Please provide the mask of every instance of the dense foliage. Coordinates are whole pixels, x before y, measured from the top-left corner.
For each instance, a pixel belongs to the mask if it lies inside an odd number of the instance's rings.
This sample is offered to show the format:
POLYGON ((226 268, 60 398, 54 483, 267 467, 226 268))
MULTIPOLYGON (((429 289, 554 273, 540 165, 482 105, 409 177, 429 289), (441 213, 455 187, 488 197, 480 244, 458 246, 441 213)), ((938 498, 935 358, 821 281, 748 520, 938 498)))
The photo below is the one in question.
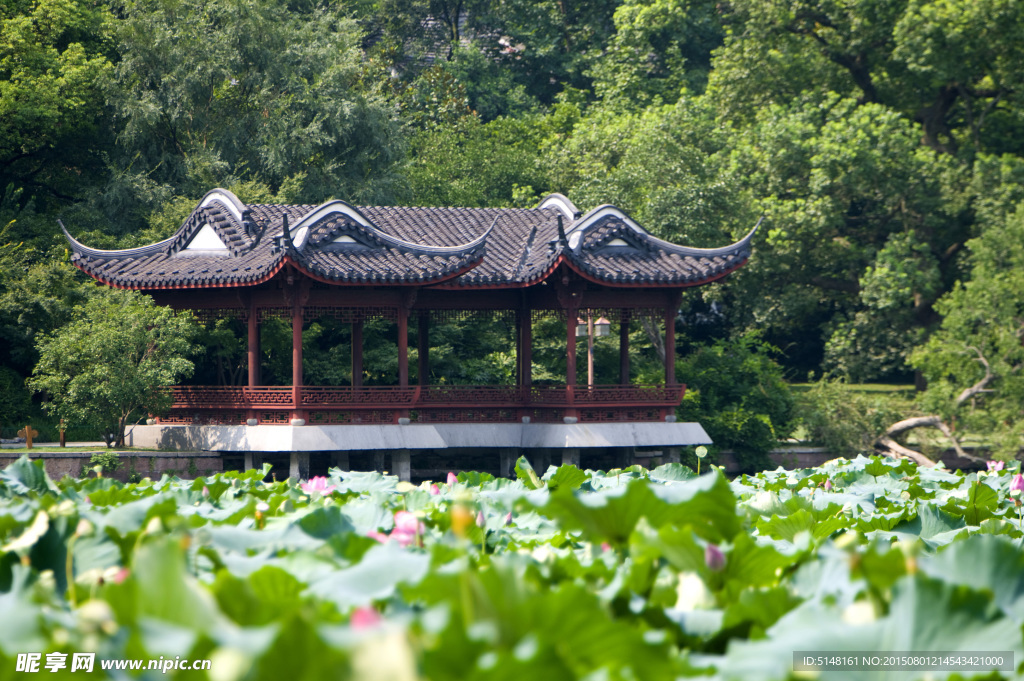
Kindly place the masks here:
MULTIPOLYGON (((349 201, 430 205, 528 206, 550 191, 565 193, 584 210, 606 202, 622 206, 660 236, 702 247, 729 243, 765 217, 750 266, 687 300, 689 309, 708 311, 716 338, 738 338, 755 328, 775 348, 789 379, 829 374, 857 381, 907 379, 918 370, 936 387, 925 405, 946 415, 961 410, 954 397, 992 368, 997 375, 971 405, 993 406, 988 422, 1016 428, 1020 411, 1011 408, 1017 366, 1005 342, 1020 334, 1011 257, 990 257, 989 244, 1012 243, 1023 196, 1024 113, 1019 62, 1024 50, 1024 6, 1014 0, 856 0, 842 4, 825 0, 597 0, 569 3, 552 0, 356 0, 327 4, 273 1, 17 0, 0 6, 0 296, 0 365, 8 383, 29 375, 35 363, 34 336, 59 326, 88 290, 66 270, 56 216, 98 248, 147 244, 171 232, 209 187, 226 186, 248 201, 349 201), (939 341, 925 345, 945 318, 939 341)), ((710 328, 680 323, 680 347, 686 347, 710 328)), ((216 375, 229 376, 230 339, 216 329, 223 351, 216 375)), ((503 360, 498 350, 482 374, 501 375, 503 360)))
POLYGON ((194 321, 188 313, 176 314, 168 308, 156 306, 151 299, 137 293, 111 289, 93 297, 78 310, 72 322, 39 340, 40 358, 30 381, 30 388, 45 395, 44 408, 67 425, 94 425, 100 428, 108 444, 124 446, 125 426, 150 414, 158 414, 169 406, 171 397, 165 387, 192 373, 193 363, 187 358, 195 349, 192 343, 197 331, 194 321))
MULTIPOLYGON (((548 679, 791 678, 794 650, 924 651, 931 652, 1010 651, 1019 674, 1024 656, 1020 509, 1010 492, 1015 469, 969 475, 862 458, 834 461, 816 469, 770 471, 728 482, 717 470, 698 477, 680 464, 603 473, 564 466, 539 475, 521 458, 515 481, 466 472, 444 484, 414 486, 377 473, 331 471, 327 480, 263 482, 266 471, 233 472, 190 481, 166 477, 127 485, 105 478, 51 482, 39 462, 21 459, 0 473, 0 595, 5 621, 0 633, 0 674, 9 675, 18 652, 97 652, 97 659, 211 659, 211 673, 182 673, 182 678, 249 679, 497 679, 533 677, 548 679)), ((994 678, 991 672, 932 672, 928 678, 994 678)), ((855 678, 887 678, 884 674, 862 673, 855 678)))

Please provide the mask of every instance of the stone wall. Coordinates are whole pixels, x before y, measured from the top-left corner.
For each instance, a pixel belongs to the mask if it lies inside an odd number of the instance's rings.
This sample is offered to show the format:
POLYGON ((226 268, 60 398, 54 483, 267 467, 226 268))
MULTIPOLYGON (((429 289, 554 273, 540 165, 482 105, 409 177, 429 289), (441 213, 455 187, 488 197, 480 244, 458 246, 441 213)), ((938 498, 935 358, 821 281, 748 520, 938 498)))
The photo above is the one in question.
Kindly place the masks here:
MULTIPOLYGON (((165 473, 188 479, 223 472, 223 462, 219 453, 207 452, 182 452, 173 454, 122 452, 118 454, 122 464, 117 471, 108 476, 126 482, 133 472, 141 477, 159 478, 165 473)), ((90 459, 94 453, 106 453, 100 450, 96 452, 48 452, 30 453, 30 458, 43 460, 48 474, 53 480, 58 480, 65 476, 80 477, 84 469, 91 468, 90 459)), ((17 455, 10 450, 0 450, 0 470, 12 463, 26 452, 18 450, 17 455)))

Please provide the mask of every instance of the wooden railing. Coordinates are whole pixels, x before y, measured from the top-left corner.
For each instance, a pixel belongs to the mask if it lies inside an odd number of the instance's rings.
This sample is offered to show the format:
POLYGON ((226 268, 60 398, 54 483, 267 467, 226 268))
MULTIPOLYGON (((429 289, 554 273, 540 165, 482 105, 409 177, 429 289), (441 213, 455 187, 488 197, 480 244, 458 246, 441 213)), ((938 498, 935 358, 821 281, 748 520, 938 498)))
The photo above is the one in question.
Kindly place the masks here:
MULTIPOLYGON (((406 387, 390 386, 335 387, 309 386, 301 387, 299 411, 322 414, 343 412, 348 415, 341 422, 364 423, 368 412, 374 412, 375 422, 403 416, 434 422, 515 421, 528 414, 534 418, 561 419, 560 414, 576 414, 578 409, 587 414, 605 414, 593 420, 631 420, 626 414, 667 414, 681 402, 686 386, 644 385, 558 386, 530 386, 431 385, 406 387)), ((169 422, 218 422, 236 419, 234 413, 243 411, 267 421, 259 414, 273 415, 279 420, 285 417, 282 411, 295 411, 292 386, 227 387, 215 386, 175 386, 170 389, 173 398, 169 422), (220 420, 205 418, 218 412, 225 417, 220 420)))

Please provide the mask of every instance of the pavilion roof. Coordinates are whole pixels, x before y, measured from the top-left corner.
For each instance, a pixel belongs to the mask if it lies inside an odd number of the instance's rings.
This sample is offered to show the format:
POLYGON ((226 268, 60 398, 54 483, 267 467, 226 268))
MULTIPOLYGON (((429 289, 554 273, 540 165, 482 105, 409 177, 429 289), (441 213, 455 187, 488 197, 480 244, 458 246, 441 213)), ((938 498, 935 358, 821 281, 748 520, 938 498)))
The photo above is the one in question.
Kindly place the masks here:
POLYGON ((318 280, 339 285, 436 285, 451 288, 519 287, 541 282, 563 261, 586 278, 611 286, 690 286, 716 280, 747 262, 753 230, 737 243, 718 249, 691 249, 655 238, 615 206, 602 206, 584 215, 563 195, 551 195, 534 209, 372 207, 355 207, 340 200, 314 205, 243 204, 228 190, 216 189, 208 193, 173 236, 150 246, 116 251, 90 249, 65 232, 73 250, 72 263, 108 286, 142 290, 254 285, 270 279, 288 263, 318 280))

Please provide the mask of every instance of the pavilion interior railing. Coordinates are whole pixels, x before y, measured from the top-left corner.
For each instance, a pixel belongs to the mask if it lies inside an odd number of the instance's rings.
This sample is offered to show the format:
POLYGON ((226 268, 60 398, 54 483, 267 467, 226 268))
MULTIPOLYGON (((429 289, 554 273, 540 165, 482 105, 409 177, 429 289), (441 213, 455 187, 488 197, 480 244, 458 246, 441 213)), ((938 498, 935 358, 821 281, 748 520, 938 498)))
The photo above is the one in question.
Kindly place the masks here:
MULTIPOLYGON (((644 385, 569 386, 563 385, 502 386, 463 385, 326 387, 304 385, 299 391, 299 409, 313 416, 313 423, 394 423, 403 416, 424 422, 514 421, 528 415, 540 421, 557 421, 569 413, 591 421, 661 420, 681 403, 686 386, 644 385)), ((286 423, 285 412, 295 410, 295 392, 291 386, 176 386, 171 388, 172 402, 170 414, 159 420, 163 423, 233 423, 254 417, 261 423, 286 423)))

